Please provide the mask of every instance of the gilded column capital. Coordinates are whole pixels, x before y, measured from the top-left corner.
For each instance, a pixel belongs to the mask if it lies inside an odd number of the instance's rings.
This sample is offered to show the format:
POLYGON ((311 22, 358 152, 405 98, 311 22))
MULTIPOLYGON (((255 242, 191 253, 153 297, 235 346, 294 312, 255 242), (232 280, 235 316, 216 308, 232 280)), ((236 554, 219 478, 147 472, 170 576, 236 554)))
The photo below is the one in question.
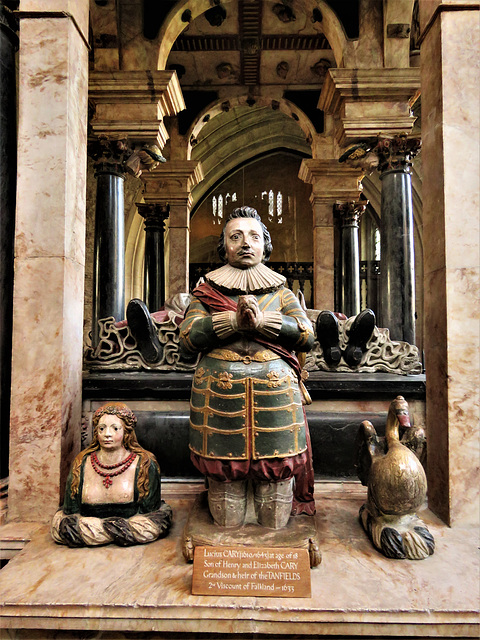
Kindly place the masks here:
POLYGON ((353 168, 361 169, 363 173, 368 175, 377 169, 382 173, 389 170, 401 170, 410 171, 413 159, 421 148, 421 138, 409 136, 405 133, 401 133, 396 135, 379 135, 376 139, 365 140, 348 148, 339 159, 339 163, 344 163, 353 168))
POLYGON ((94 159, 95 165, 95 169, 97 173, 101 170, 108 171, 113 171, 122 175, 126 172, 138 178, 146 171, 151 172, 161 163, 167 162, 162 155, 158 146, 154 144, 142 143, 135 144, 127 136, 109 136, 102 133, 96 137, 91 137, 88 143, 88 154, 94 159))
POLYGON ((132 150, 129 146, 127 138, 110 138, 106 136, 99 136, 88 141, 88 154, 94 161, 95 177, 102 173, 108 173, 117 175, 123 178, 125 177, 125 162, 131 154, 132 150))
POLYGON ((169 136, 163 121, 164 117, 174 115, 186 108, 176 71, 124 71, 116 70, 114 71, 91 71, 89 78, 89 97, 94 107, 94 113, 91 122, 92 131, 97 134, 118 135, 126 135, 134 142, 140 141, 158 145, 162 150, 169 136))
POLYGON ((342 227, 358 227, 362 216, 368 204, 368 201, 365 200, 361 201, 349 201, 345 202, 337 201, 334 206, 334 213, 341 221, 342 227))
POLYGON ((407 134, 399 134, 401 135, 379 137, 377 144, 374 150, 378 156, 379 160, 378 170, 382 173, 389 170, 405 170, 410 171, 413 160, 421 148, 421 139, 407 136, 407 134))

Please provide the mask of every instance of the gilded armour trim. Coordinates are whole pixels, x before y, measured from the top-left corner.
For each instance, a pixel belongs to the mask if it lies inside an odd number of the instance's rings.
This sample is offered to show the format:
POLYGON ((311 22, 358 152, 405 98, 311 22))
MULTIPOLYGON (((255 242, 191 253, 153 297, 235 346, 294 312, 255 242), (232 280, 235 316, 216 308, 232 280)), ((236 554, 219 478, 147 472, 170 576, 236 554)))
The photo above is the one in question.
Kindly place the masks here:
POLYGON ((249 355, 243 356, 229 349, 215 349, 209 353, 208 356, 216 359, 233 362, 242 362, 248 365, 253 361, 256 362, 264 362, 281 359, 280 355, 276 354, 269 350, 260 351, 251 356, 249 355))

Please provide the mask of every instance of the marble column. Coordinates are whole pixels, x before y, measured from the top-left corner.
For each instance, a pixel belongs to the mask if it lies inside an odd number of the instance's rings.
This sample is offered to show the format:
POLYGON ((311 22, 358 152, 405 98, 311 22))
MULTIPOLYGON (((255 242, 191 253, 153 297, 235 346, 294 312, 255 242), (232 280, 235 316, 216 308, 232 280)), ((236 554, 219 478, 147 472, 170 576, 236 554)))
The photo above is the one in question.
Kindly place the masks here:
POLYGON ((368 203, 359 201, 336 203, 334 210, 340 220, 341 226, 341 308, 337 309, 349 317, 359 314, 361 309, 360 282, 359 224, 362 215, 368 203))
POLYGON ((12 323, 13 307, 14 243, 15 213, 16 165, 16 96, 15 53, 18 47, 17 23, 10 10, 0 1, 0 146, 2 157, 0 165, 0 294, 2 302, 0 309, 0 478, 8 477, 9 427, 11 371, 12 323))
POLYGON ((357 169, 339 165, 338 160, 306 159, 302 161, 298 177, 305 182, 312 184, 312 193, 310 199, 313 211, 314 271, 313 294, 315 309, 327 309, 336 311, 335 304, 335 232, 333 211, 335 203, 339 200, 357 200, 360 191, 359 178, 362 172, 357 169))
POLYGON ((42 3, 43 11, 36 13, 39 3, 34 0, 22 0, 19 59, 18 175, 17 190, 10 441, 10 472, 8 520, 48 522, 59 505, 69 466, 80 445, 82 374, 87 112, 88 84, 88 0, 57 0, 53 3, 42 3), (53 4, 55 10, 49 13, 48 8, 53 4))
POLYGON ((125 140, 112 141, 101 139, 90 144, 90 152, 95 160, 95 175, 97 182, 95 220, 92 332, 92 345, 97 346, 99 339, 99 320, 113 316, 116 321, 124 320, 125 311, 125 258, 124 169, 124 160, 129 154, 125 140))
POLYGON ((152 173, 141 175, 145 183, 144 199, 146 204, 168 205, 170 209, 167 230, 165 236, 166 288, 165 295, 167 299, 179 293, 189 292, 189 256, 190 234, 190 212, 192 204, 191 190, 203 179, 201 163, 194 161, 173 160, 157 167, 152 173))
POLYGON ((138 211, 145 221, 145 245, 144 268, 144 300, 150 310, 156 311, 164 305, 165 299, 165 266, 164 233, 165 221, 169 216, 169 205, 149 204, 137 204, 138 211))
POLYGON ((478 524, 480 519, 479 424, 480 353, 479 334, 480 307, 479 194, 479 114, 478 52, 480 48, 480 14, 478 2, 465 2, 460 5, 446 0, 442 3, 420 0, 421 45, 422 123, 424 283, 425 297, 425 359, 427 379, 427 408, 428 458, 427 467, 429 507, 450 525, 478 524))
POLYGON ((420 146, 420 140, 401 135, 390 138, 380 138, 375 150, 379 157, 379 169, 382 183, 381 206, 381 241, 380 316, 379 325, 388 328, 392 339, 415 344, 415 289, 413 209, 411 179, 411 163, 420 146))

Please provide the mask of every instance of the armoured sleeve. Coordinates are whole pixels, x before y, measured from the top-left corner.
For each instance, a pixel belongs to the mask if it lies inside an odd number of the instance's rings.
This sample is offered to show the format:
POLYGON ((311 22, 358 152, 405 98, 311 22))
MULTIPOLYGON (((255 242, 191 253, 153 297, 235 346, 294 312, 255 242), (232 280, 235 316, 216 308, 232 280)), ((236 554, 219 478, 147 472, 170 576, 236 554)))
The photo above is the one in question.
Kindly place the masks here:
POLYGON ((180 327, 180 346, 186 351, 190 353, 201 351, 206 351, 215 347, 218 343, 219 338, 214 330, 212 316, 204 305, 198 299, 193 298, 185 318, 180 327))
POLYGON ((301 307, 295 295, 288 289, 285 288, 281 290, 280 310, 282 315, 282 326, 277 339, 279 343, 290 351, 305 352, 310 351, 313 347, 315 338, 311 323, 307 317, 305 312, 301 307))

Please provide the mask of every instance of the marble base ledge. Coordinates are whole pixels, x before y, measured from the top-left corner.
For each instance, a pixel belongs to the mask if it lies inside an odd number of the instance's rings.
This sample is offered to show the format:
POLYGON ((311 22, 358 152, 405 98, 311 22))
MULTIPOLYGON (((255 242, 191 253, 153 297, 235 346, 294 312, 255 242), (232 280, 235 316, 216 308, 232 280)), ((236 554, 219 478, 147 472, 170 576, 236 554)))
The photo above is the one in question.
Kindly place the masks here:
POLYGON ((317 509, 316 524, 322 552, 322 564, 311 572, 312 598, 293 598, 192 596, 191 589, 193 566, 185 562, 182 553, 182 533, 194 499, 193 491, 170 502, 174 511, 174 524, 168 537, 147 545, 121 549, 112 545, 100 548, 72 549, 54 544, 45 525, 31 533, 31 541, 0 572, 0 638, 12 640, 37 640, 78 638, 190 640, 233 637, 239 640, 256 637, 289 638, 341 636, 416 638, 424 637, 475 638, 479 637, 479 592, 478 531, 467 527, 449 529, 427 510, 420 513, 436 540, 435 554, 422 562, 389 560, 374 550, 358 521, 358 510, 365 500, 365 488, 353 483, 320 483, 316 488, 317 509))

